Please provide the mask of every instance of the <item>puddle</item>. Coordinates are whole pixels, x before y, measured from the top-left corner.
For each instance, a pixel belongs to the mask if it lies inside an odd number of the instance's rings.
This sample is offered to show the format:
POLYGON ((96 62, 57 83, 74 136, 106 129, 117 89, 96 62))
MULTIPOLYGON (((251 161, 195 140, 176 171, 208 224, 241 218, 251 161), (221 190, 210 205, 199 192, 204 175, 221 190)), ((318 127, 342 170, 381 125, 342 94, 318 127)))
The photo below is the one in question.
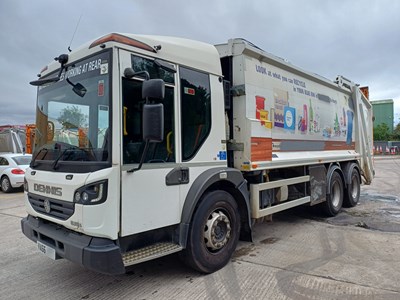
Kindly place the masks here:
POLYGON ((400 219, 400 209, 392 208, 384 208, 380 210, 383 211, 385 213, 389 214, 389 215, 400 219))
POLYGON ((260 241, 261 244, 273 244, 279 240, 278 238, 274 237, 270 237, 268 238, 267 238, 263 240, 260 241))
POLYGON ((397 196, 391 195, 370 194, 366 193, 362 195, 367 198, 366 199, 366 200, 375 201, 389 202, 391 203, 400 204, 400 200, 397 196))
POLYGON ((254 244, 249 245, 251 246, 244 247, 236 250, 232 256, 232 259, 236 259, 243 256, 250 255, 256 248, 254 244))
MULTIPOLYGON (((252 245, 246 246, 236 250, 232 256, 233 261, 234 261, 239 258, 245 256, 255 257, 258 253, 257 248, 255 244, 250 244, 252 245)), ((264 239, 259 242, 261 244, 273 244, 280 240, 278 239, 280 238, 273 237, 269 237, 265 239, 264 239)))
POLYGON ((386 204, 376 204, 372 206, 363 206, 364 210, 359 206, 357 211, 353 208, 345 209, 338 215, 332 218, 326 219, 326 222, 333 225, 346 226, 354 226, 366 229, 383 231, 388 232, 400 232, 400 209, 398 206, 400 203, 397 201, 398 197, 385 196, 379 196, 380 199, 385 199, 386 204))

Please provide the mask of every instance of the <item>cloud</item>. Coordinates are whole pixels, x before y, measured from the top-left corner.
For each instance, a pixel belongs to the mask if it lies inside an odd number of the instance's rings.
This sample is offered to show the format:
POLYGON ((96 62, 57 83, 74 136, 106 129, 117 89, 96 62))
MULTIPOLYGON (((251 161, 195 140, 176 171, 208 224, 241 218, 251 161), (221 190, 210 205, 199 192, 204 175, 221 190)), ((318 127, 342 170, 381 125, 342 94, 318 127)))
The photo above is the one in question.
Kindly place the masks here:
POLYGON ((398 52, 400 41, 398 37, 400 2, 395 0, 345 1, 330 0, 324 1, 314 0, 248 1, 230 0, 191 2, 181 0, 161 1, 129 0, 111 1, 64 0, 60 1, 44 0, 39 1, 1 0, 0 5, 0 39, 2 43, 0 50, 0 124, 7 123, 21 124, 34 121, 36 89, 27 83, 35 78, 40 69, 61 53, 66 53, 69 45, 74 49, 85 42, 110 32, 123 32, 178 36, 216 44, 226 42, 229 38, 238 37, 245 38, 266 51, 289 60, 293 64, 333 80, 339 73, 362 85, 369 85, 372 99, 394 99, 396 111, 400 111, 400 95, 399 86, 400 78, 398 52), (71 43, 79 19, 79 26, 71 43))

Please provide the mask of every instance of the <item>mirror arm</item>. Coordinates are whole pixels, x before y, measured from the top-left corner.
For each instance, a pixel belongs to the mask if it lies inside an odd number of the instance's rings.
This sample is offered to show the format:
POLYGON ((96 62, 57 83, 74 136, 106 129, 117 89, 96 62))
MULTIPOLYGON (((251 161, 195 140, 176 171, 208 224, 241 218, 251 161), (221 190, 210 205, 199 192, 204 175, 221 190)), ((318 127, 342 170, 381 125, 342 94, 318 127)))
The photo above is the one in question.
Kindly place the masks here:
POLYGON ((145 147, 142 154, 140 162, 137 168, 133 168, 127 171, 127 173, 133 173, 141 169, 143 164, 148 151, 149 145, 150 143, 148 138, 145 143, 145 147))
POLYGON ((133 77, 141 75, 145 75, 145 80, 149 80, 150 78, 150 73, 149 75, 148 71, 142 71, 136 72, 131 68, 126 68, 124 71, 124 76, 129 79, 133 78, 133 77))

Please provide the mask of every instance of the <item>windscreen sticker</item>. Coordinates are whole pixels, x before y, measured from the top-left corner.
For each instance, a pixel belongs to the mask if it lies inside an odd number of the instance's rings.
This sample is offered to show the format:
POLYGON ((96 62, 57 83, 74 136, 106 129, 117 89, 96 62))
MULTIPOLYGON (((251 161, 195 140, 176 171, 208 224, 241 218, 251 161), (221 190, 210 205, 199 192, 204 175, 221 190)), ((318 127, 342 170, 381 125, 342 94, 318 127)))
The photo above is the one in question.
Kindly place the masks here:
POLYGON ((218 159, 221 160, 227 160, 227 152, 225 151, 220 151, 217 155, 218 159))
POLYGON ((184 87, 184 92, 185 94, 194 96, 195 94, 195 89, 193 88, 184 87))
POLYGON ((101 75, 108 74, 108 63, 104 63, 100 65, 100 73, 101 75))
POLYGON ((68 71, 63 71, 60 77, 60 81, 61 81, 67 78, 70 78, 81 75, 98 70, 100 71, 100 75, 108 74, 108 60, 99 58, 98 59, 94 59, 88 62, 85 62, 79 65, 75 65, 68 67, 68 71))

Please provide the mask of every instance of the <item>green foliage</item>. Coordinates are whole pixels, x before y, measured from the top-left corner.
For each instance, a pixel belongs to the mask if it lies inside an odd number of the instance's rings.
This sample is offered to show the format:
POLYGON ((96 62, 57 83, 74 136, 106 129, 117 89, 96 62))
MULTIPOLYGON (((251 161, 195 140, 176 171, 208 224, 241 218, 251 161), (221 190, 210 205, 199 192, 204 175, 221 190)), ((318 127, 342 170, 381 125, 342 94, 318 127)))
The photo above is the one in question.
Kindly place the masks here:
POLYGON ((390 130, 387 124, 383 123, 382 123, 374 127, 374 140, 377 141, 400 141, 400 123, 398 124, 397 125, 393 131, 393 133, 390 133, 390 130))
POLYGON ((377 141, 388 141, 390 138, 390 131, 388 125, 384 123, 381 123, 374 128, 374 140, 377 141))
POLYGON ((396 141, 400 141, 400 123, 398 123, 393 132, 392 136, 392 140, 396 141))
POLYGON ((86 125, 87 120, 87 116, 80 110, 78 106, 73 105, 63 109, 62 110, 58 119, 57 119, 63 126, 66 129, 78 128, 86 125))

